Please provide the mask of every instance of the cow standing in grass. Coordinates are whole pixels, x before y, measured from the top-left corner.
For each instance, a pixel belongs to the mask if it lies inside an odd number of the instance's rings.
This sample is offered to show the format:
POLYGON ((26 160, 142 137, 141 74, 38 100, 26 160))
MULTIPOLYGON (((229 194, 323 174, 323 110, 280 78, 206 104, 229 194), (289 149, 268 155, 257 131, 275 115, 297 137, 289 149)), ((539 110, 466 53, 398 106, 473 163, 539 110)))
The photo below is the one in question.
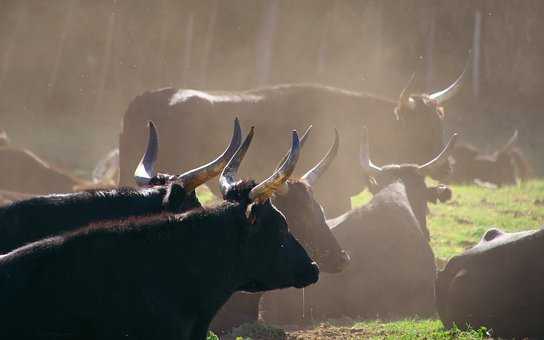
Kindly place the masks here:
MULTIPOLYGON (((227 129, 226 120, 236 114, 244 121, 253 122, 265 136, 247 157, 258 159, 246 170, 253 175, 263 176, 274 165, 267 160, 279 156, 285 145, 271 142, 271 137, 288 129, 314 124, 314 134, 320 137, 328 135, 330 126, 336 126, 345 140, 357 140, 360 134, 359 127, 364 123, 374 132, 372 136, 372 151, 379 164, 420 163, 429 159, 439 151, 443 144, 443 104, 457 92, 462 82, 464 72, 453 84, 444 90, 428 94, 415 94, 413 81, 402 91, 399 100, 388 100, 372 95, 327 86, 311 84, 286 84, 245 91, 224 91, 208 92, 189 89, 177 89, 169 88, 143 93, 131 102, 123 118, 123 129, 119 139, 120 157, 120 184, 128 185, 132 184, 132 170, 137 163, 141 146, 139 138, 144 122, 151 120, 157 123, 168 145, 161 157, 160 167, 168 171, 199 163, 203 154, 218 148, 215 138, 205 138, 210 132, 221 135, 227 129), (184 152, 185 145, 194 143, 195 138, 201 142, 189 152, 184 152), (184 127, 183 134, 179 133, 179 126, 184 127)), ((335 216, 350 208, 350 197, 360 192, 366 182, 359 172, 356 160, 357 148, 348 143, 339 153, 337 159, 318 186, 314 188, 317 198, 325 207, 328 216, 335 216)), ((310 168, 315 159, 319 158, 327 144, 320 138, 305 150, 306 161, 301 164, 304 168, 310 168)), ((448 173, 449 166, 445 165, 436 174, 448 173)))
POLYGON ((494 228, 487 231, 476 246, 449 260, 443 271, 438 273, 436 285, 437 309, 444 326, 465 328, 469 326, 474 329, 486 327, 494 337, 509 338, 539 338, 544 336, 544 325, 542 321, 542 312, 544 308, 544 295, 542 291, 542 279, 544 275, 544 233, 544 229, 509 233, 494 228))
POLYGON ((121 188, 106 190, 95 190, 76 193, 58 194, 28 198, 0 208, 0 253, 4 253, 30 242, 65 231, 74 229, 93 222, 164 213, 178 213, 187 211, 201 206, 195 194, 195 188, 219 174, 240 145, 241 141, 241 131, 238 120, 235 120, 233 133, 230 143, 224 152, 216 159, 209 163, 180 175, 175 176, 157 173, 155 169, 159 150, 158 134, 153 124, 149 122, 149 135, 147 148, 135 172, 135 177, 139 185, 146 188, 121 188))
MULTIPOLYGON (((320 177, 330 166, 338 151, 340 139, 336 130, 333 144, 325 156, 299 179, 292 178, 276 191, 272 199, 274 206, 283 213, 287 221, 291 232, 310 255, 318 263, 321 272, 334 273, 340 272, 346 268, 350 261, 350 257, 340 246, 328 227, 325 218, 322 207, 313 196, 312 188, 320 177)), ((223 307, 213 320, 210 328, 215 332, 224 333, 244 323, 257 321, 259 316, 259 304, 262 294, 250 294, 241 292, 234 295, 223 307)), ((267 300, 273 300, 279 297, 277 292, 269 292, 264 295, 267 300)), ((285 316, 297 314, 297 310, 284 311, 285 316)), ((297 299, 300 291, 291 292, 295 289, 285 290, 294 294, 297 299)), ((300 140, 302 146, 308 133, 309 129, 300 140)))
MULTIPOLYGON (((306 316, 316 318, 361 317, 365 318, 392 317, 431 316, 434 311, 434 286, 436 271, 434 254, 429 244, 429 234, 426 223, 426 216, 428 212, 427 202, 444 201, 451 197, 451 191, 446 186, 428 187, 425 183, 425 176, 446 161, 457 137, 453 137, 443 151, 433 160, 423 165, 390 165, 382 167, 376 166, 369 158, 368 142, 364 136, 361 154, 361 163, 364 173, 372 176, 374 196, 370 202, 363 206, 352 210, 334 219, 327 221, 339 243, 350 253, 351 262, 344 272, 334 275, 324 275, 316 286, 306 290, 306 316)), ((294 308, 300 301, 294 301, 290 304, 284 304, 283 310, 294 308)))
POLYGON ((92 226, 24 246, 0 257, 0 337, 8 339, 62 338, 67 339, 163 339, 190 340, 205 339, 209 323, 216 312, 232 293, 239 290, 255 292, 292 286, 301 287, 317 282, 319 269, 289 232, 284 216, 271 205, 269 197, 292 174, 300 149, 298 137, 294 131, 289 159, 270 177, 261 183, 238 180, 237 170, 253 136, 253 129, 226 167, 219 180, 224 202, 215 207, 198 209, 179 215, 139 218, 130 221, 92 226))

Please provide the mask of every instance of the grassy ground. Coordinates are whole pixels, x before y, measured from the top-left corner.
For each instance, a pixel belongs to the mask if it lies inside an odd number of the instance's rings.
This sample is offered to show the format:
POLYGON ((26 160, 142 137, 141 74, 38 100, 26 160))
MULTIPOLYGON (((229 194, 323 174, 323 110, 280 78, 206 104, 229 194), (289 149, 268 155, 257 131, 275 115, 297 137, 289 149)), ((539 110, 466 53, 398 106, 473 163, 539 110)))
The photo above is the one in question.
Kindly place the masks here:
MULTIPOLYGON (((544 180, 533 180, 520 185, 494 189, 484 188, 477 186, 452 186, 453 199, 446 203, 431 204, 428 222, 431 235, 431 244, 437 258, 441 260, 447 260, 452 256, 477 243, 485 231, 493 225, 505 231, 516 231, 537 228, 544 223, 544 180)), ((364 192, 352 199, 352 206, 358 206, 368 201, 371 197, 368 192, 364 192)))
MULTIPOLYGON (((484 188, 475 186, 452 186, 454 195, 452 200, 444 204, 431 205, 428 221, 431 234, 431 244, 440 264, 444 263, 452 256, 477 243, 484 232, 492 226, 508 231, 524 230, 537 228, 544 223, 544 180, 534 180, 518 186, 495 189, 484 188)), ((405 320, 392 322, 345 320, 335 320, 317 324, 301 329, 288 329, 285 333, 278 329, 257 325, 251 325, 241 329, 235 335, 245 340, 248 336, 254 339, 287 339, 291 340, 322 339, 484 339, 486 333, 482 330, 465 332, 445 330, 439 320, 405 320)), ((358 206, 368 201, 371 197, 366 191, 352 199, 352 205, 358 206)))
MULTIPOLYGON (((461 331, 457 329, 445 330, 439 320, 403 320, 391 322, 383 322, 378 320, 364 321, 364 322, 348 319, 323 322, 302 328, 294 328, 282 329, 262 324, 246 324, 237 329, 230 335, 223 338, 222 340, 309 340, 323 339, 344 340, 351 339, 356 340, 400 339, 405 340, 428 339, 445 340, 456 339, 463 340, 488 338, 485 329, 461 331)), ((216 340, 219 338, 211 336, 207 340, 216 340)))

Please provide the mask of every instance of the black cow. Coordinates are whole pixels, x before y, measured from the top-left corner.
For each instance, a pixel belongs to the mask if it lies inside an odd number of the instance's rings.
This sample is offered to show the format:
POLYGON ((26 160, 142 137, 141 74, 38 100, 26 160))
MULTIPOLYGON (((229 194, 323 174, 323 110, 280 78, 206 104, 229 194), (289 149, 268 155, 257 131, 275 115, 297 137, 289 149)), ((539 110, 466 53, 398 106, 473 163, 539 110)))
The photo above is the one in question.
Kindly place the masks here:
POLYGON ((255 292, 292 286, 303 287, 316 282, 319 274, 318 268, 291 234, 281 213, 274 208, 268 198, 288 177, 293 169, 299 154, 299 139, 294 131, 290 157, 271 177, 257 185, 251 181, 237 181, 237 169, 253 136, 253 129, 225 168, 220 179, 222 193, 226 201, 213 208, 205 208, 174 216, 142 218, 123 223, 93 226, 33 243, 0 257, 0 336, 5 339, 61 338, 66 339, 205 339, 209 323, 215 313, 234 291, 243 290, 255 292))
POLYGON ((494 336, 507 338, 544 337, 544 325, 542 321, 542 312, 544 308, 544 295, 542 291, 542 279, 544 275, 544 264, 542 260, 544 253, 544 229, 510 233, 506 233, 494 228, 487 231, 477 245, 461 254, 452 258, 447 264, 444 270, 438 273, 436 285, 437 307, 442 322, 448 327, 455 325, 464 329, 468 324, 473 328, 487 327, 494 336))
MULTIPOLYGON (((306 290, 306 315, 315 318, 361 317, 366 318, 389 317, 430 316, 434 311, 434 286, 436 271, 434 254, 428 242, 429 238, 426 223, 429 201, 445 201, 451 197, 451 191, 446 187, 428 188, 425 183, 425 176, 446 160, 458 136, 453 137, 445 148, 435 159, 421 166, 409 164, 379 167, 371 163, 365 134, 361 155, 361 163, 365 173, 371 176, 375 183, 373 187, 375 194, 371 201, 367 204, 328 221, 334 235, 340 243, 350 254, 352 259, 350 264, 343 273, 335 275, 324 275, 316 286, 306 290)), ((288 305, 284 309, 296 307, 288 305)), ((299 300, 291 303, 298 304, 299 300)))
POLYGON ((130 216, 138 216, 165 213, 180 213, 200 206, 193 189, 219 174, 241 143, 241 132, 238 120, 235 120, 233 135, 229 145, 222 155, 212 162, 178 176, 174 176, 156 173, 155 168, 158 152, 158 136, 153 124, 149 122, 149 136, 147 149, 135 173, 139 185, 148 187, 139 189, 129 188, 120 188, 108 190, 97 190, 66 194, 56 194, 25 199, 0 208, 0 253, 5 253, 24 244, 96 221, 126 218, 130 216))
MULTIPOLYGON (((318 264, 322 272, 334 273, 341 272, 349 263, 350 259, 348 254, 342 250, 327 225, 321 205, 313 197, 312 187, 331 164, 338 151, 339 143, 338 131, 335 131, 335 138, 333 144, 325 156, 311 169, 299 179, 291 179, 278 189, 272 199, 273 205, 283 213, 288 223, 291 232, 310 255, 318 264)), ((259 316, 259 304, 262 294, 250 294, 241 292, 234 295, 223 307, 214 319, 211 325, 212 330, 219 333, 227 332, 233 328, 244 323, 257 321, 259 316)), ((265 294, 266 300, 274 300, 281 297, 278 292, 270 292, 265 294)), ((297 310, 283 311, 286 315, 297 315, 297 310)), ((287 292, 298 296, 299 292, 293 289, 286 289, 287 292)), ((301 145, 303 144, 310 129, 309 128, 301 139, 301 145)))
MULTIPOLYGON (((208 131, 223 133, 228 130, 223 118, 233 117, 234 112, 244 121, 253 122, 267 137, 260 141, 248 157, 257 159, 248 170, 250 174, 263 176, 273 165, 265 160, 280 155, 284 146, 280 143, 271 143, 269 138, 293 127, 302 127, 314 123, 314 135, 327 136, 329 126, 336 126, 345 140, 358 140, 362 122, 375 132, 372 137, 373 153, 380 164, 424 162, 436 154, 443 146, 443 110, 441 105, 458 90, 462 82, 463 76, 445 90, 429 94, 414 94, 414 81, 401 92, 400 100, 388 100, 372 95, 315 84, 287 84, 235 92, 208 92, 186 89, 167 88, 145 93, 135 98, 130 104, 124 116, 123 127, 119 142, 120 154, 120 184, 129 186, 132 182, 131 172, 138 161, 138 151, 141 147, 138 137, 145 122, 151 119, 158 124, 168 145, 161 157, 160 167, 169 171, 200 162, 200 156, 218 147, 214 139, 200 137, 208 131), (194 144, 194 138, 202 142, 190 152, 182 152, 186 144, 194 144), (179 126, 186 127, 183 134, 179 134, 179 126), (394 149, 389 145, 398 145, 394 149)), ((349 197, 358 193, 365 184, 354 157, 358 152, 356 147, 347 144, 339 153, 336 162, 327 173, 322 185, 316 186, 316 196, 327 210, 327 215, 334 216, 350 208, 349 197)), ((319 141, 304 150, 308 160, 300 165, 309 169, 312 159, 319 159, 326 142, 319 141)), ((444 166, 439 172, 447 172, 448 167, 444 166)))
POLYGON ((449 183, 472 183, 475 181, 485 182, 500 186, 505 185, 515 185, 519 179, 526 180, 530 178, 532 173, 531 167, 529 163, 521 150, 515 146, 518 136, 518 131, 516 130, 513 135, 503 147, 491 154, 485 154, 480 150, 473 146, 467 144, 457 145, 454 149, 451 155, 454 161, 453 170, 448 179, 449 183))

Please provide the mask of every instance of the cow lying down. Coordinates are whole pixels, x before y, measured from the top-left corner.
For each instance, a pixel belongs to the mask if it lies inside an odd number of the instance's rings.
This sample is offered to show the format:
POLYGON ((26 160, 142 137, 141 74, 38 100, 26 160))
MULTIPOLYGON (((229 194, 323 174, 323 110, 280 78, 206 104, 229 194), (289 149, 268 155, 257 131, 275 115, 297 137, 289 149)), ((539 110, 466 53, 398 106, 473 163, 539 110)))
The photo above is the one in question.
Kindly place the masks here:
POLYGON ((447 264, 444 270, 438 273, 436 286, 437 308, 442 322, 448 327, 455 325, 463 328, 469 325, 473 328, 484 326, 495 336, 510 338, 539 337, 544 335, 543 313, 544 309, 544 260, 544 229, 511 233, 507 233, 497 229, 489 229, 477 245, 461 254, 452 258, 447 264))
MULTIPOLYGON (((436 271, 434 254, 428 242, 429 236, 426 223, 427 202, 444 201, 451 197, 451 191, 446 186, 426 187, 425 177, 434 167, 442 165, 455 143, 457 134, 453 137, 445 148, 436 158, 423 165, 391 165, 380 167, 373 164, 369 158, 365 133, 361 153, 361 163, 364 173, 375 179, 374 196, 368 204, 350 211, 334 219, 327 221, 339 243, 351 256, 350 265, 340 274, 322 275, 318 284, 305 290, 305 315, 315 319, 338 318, 347 316, 357 318, 428 316, 434 312, 434 287, 436 271)), ((286 299, 274 304, 285 309, 294 308, 303 300, 290 298, 291 302, 286 299)), ((269 312, 274 318, 268 320, 280 323, 291 323, 282 317, 283 309, 269 312)), ((270 306, 264 304, 263 309, 270 306)), ((272 300, 269 305, 274 306, 272 300)))
POLYGON ((300 150, 298 137, 294 131, 290 156, 273 175, 257 185, 252 181, 238 181, 237 170, 252 139, 252 130, 223 171, 220 180, 224 201, 215 207, 196 209, 180 215, 155 216, 93 226, 26 245, 0 257, 0 338, 5 339, 174 339, 205 340, 210 320, 234 291, 243 290, 254 292, 293 286, 302 287, 316 282, 319 274, 318 267, 289 232, 283 215, 271 205, 269 198, 287 179, 294 169, 300 150))
POLYGON ((529 162, 520 148, 515 146, 519 137, 517 129, 505 145, 496 151, 490 154, 486 154, 477 148, 467 144, 460 144, 455 147, 451 155, 453 159, 453 170, 447 179, 451 183, 488 183, 496 186, 511 185, 515 185, 519 180, 524 181, 528 180, 532 175, 533 170, 529 162))

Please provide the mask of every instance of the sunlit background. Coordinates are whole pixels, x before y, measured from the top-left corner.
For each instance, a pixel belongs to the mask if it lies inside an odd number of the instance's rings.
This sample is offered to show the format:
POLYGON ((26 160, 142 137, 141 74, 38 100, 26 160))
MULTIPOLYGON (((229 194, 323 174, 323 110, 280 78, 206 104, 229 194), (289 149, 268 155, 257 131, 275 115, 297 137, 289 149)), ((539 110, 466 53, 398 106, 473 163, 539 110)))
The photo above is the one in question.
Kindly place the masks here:
POLYGON ((417 71, 419 88, 423 91, 432 91, 448 85, 462 70, 470 49, 473 66, 471 79, 458 96, 447 104, 447 129, 462 130, 466 139, 489 150, 503 143, 517 127, 520 132, 520 143, 538 169, 543 170, 544 160, 538 150, 544 143, 541 131, 544 119, 542 99, 544 92, 544 22, 540 19, 544 13, 544 1, 520 1, 352 0, 243 1, 193 0, 113 0, 103 1, 62 0, 50 1, 24 0, 2 0, 0 4, 0 126, 6 130, 16 145, 28 147, 59 165, 70 168, 89 169, 109 150, 116 146, 122 116, 132 98, 146 91, 167 86, 203 89, 236 90, 289 82, 315 82, 396 99, 412 73, 417 71))

